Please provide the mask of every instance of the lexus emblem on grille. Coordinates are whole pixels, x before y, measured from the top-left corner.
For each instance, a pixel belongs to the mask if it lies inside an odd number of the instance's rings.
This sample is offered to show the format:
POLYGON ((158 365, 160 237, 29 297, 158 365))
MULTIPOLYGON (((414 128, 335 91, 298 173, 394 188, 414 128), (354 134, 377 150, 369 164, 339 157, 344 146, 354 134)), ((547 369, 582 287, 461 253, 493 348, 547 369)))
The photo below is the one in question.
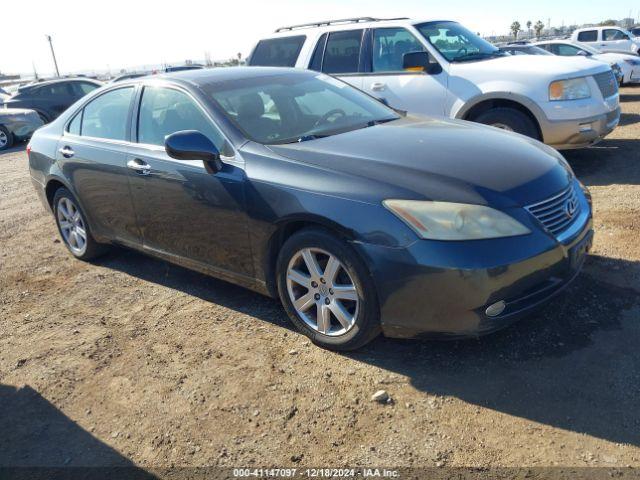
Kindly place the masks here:
POLYGON ((574 199, 570 199, 566 202, 565 207, 565 212, 568 218, 572 218, 574 215, 577 209, 577 205, 575 200, 574 199))

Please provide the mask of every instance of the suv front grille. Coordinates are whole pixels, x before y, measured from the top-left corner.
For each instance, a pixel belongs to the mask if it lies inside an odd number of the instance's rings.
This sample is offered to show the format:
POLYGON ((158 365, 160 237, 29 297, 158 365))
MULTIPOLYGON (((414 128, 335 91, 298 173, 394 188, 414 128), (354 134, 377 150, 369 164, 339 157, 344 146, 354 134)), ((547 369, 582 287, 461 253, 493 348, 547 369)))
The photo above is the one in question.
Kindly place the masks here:
POLYGON ((618 92, 618 85, 614 74, 612 70, 594 75, 594 78, 602 94, 603 98, 607 98, 614 95, 618 92))
POLYGON ((562 192, 541 202, 526 207, 526 209, 542 223, 547 231, 557 236, 566 230, 580 214, 581 206, 573 182, 570 187, 566 189, 562 192))

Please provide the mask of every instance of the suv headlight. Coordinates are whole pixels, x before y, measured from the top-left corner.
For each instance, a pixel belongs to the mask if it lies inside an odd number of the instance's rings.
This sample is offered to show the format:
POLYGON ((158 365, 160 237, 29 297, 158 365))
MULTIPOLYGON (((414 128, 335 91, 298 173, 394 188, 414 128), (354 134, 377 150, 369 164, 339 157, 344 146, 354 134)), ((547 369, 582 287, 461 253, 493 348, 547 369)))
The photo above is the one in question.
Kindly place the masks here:
POLYGON ((408 225, 423 239, 438 240, 471 240, 507 237, 529 234, 530 230, 509 215, 489 207, 478 205, 430 201, 398 200, 384 200, 383 205, 408 225))
POLYGON ((591 90, 585 77, 572 79, 555 81, 550 84, 549 89, 549 99, 552 101, 573 100, 589 98, 591 97, 591 90))

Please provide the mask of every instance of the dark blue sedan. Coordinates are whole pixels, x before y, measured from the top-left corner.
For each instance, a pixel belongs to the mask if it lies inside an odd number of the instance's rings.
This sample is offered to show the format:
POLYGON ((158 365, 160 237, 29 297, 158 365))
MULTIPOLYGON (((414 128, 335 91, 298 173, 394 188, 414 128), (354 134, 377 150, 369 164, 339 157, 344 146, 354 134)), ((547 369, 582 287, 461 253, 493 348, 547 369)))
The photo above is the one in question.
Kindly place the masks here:
POLYGON ((335 78, 309 71, 271 68, 231 68, 195 71, 115 83, 91 93, 33 136, 28 150, 32 180, 46 207, 52 211, 65 245, 75 257, 87 261, 104 252, 108 244, 120 244, 279 298, 293 323, 320 346, 342 350, 358 348, 382 332, 391 337, 413 337, 425 335, 472 336, 500 329, 546 302, 576 278, 592 240, 590 195, 558 152, 524 136, 462 121, 431 119, 398 112, 335 78))

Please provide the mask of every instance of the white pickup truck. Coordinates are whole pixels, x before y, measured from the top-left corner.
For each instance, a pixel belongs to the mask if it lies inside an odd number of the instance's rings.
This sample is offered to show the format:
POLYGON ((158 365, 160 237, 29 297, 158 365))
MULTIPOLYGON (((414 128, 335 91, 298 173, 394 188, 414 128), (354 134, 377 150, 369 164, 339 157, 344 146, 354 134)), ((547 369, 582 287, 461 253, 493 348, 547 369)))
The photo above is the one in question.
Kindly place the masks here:
POLYGON ((620 27, 612 26, 600 26, 598 27, 590 27, 578 29, 572 33, 572 40, 578 42, 585 43, 602 52, 623 53, 636 55, 640 55, 640 38, 628 31, 620 27))
POLYGON ((619 97, 617 82, 609 65, 579 57, 570 58, 547 56, 510 56, 454 21, 420 21, 408 19, 378 19, 365 17, 284 27, 259 41, 250 56, 249 65, 306 68, 333 75, 369 93, 395 108, 421 114, 470 120, 517 132, 538 139, 558 149, 580 148, 597 143, 618 125, 620 116, 619 97))

